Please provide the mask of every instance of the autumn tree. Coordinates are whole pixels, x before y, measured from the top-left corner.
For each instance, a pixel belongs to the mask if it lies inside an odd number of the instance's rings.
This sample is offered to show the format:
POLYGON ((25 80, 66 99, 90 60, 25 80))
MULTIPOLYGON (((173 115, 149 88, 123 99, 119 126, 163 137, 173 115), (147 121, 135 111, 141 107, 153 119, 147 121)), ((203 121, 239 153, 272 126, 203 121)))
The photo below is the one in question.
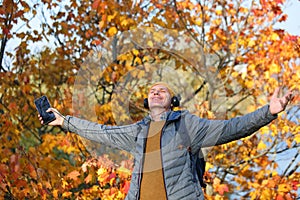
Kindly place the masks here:
MULTIPOLYGON (((51 102, 61 113, 77 115, 106 124, 115 124, 126 123, 141 119, 146 113, 142 106, 142 101, 146 94, 146 84, 154 79, 164 78, 179 89, 188 85, 189 93, 183 95, 183 107, 191 108, 193 112, 201 117, 213 119, 226 119, 250 112, 267 103, 274 89, 279 86, 299 90, 299 37, 274 28, 275 24, 286 20, 288 16, 282 10, 286 4, 285 0, 239 1, 231 0, 199 1, 100 1, 44 1, 32 3, 26 1, 3 0, 0 9, 1 28, 0 79, 1 77, 0 108, 1 146, 2 152, 0 156, 1 197, 13 199, 49 199, 99 197, 106 199, 124 199, 129 187, 132 158, 124 152, 114 151, 103 145, 91 144, 71 133, 66 133, 58 127, 40 126, 33 102, 36 97, 47 95, 51 102), (116 100, 122 105, 114 103, 116 92, 121 83, 129 89, 128 111, 121 108, 128 96, 116 100), (203 50, 198 58, 188 45, 196 45, 203 50), (168 45, 170 41, 177 41, 185 51, 180 51, 168 45), (11 41, 20 41, 13 51, 7 50, 11 41), (175 75, 181 74, 179 78, 167 79, 166 71, 175 75), (131 46, 126 46, 126 37, 138 42, 131 46), (93 100, 91 106, 85 106, 92 101, 86 96, 86 88, 93 100), (88 74, 86 68, 96 70, 88 74), (179 43, 181 38, 185 39, 183 43, 179 43), (94 155, 95 150, 101 153, 94 155), (113 109, 112 105, 120 107, 113 109)), ((204 191, 207 199, 246 198, 259 199, 291 199, 296 198, 299 182, 299 106, 292 104, 278 119, 248 138, 220 146, 208 149, 205 179, 208 186, 204 191), (286 158, 284 165, 279 161, 286 158)))

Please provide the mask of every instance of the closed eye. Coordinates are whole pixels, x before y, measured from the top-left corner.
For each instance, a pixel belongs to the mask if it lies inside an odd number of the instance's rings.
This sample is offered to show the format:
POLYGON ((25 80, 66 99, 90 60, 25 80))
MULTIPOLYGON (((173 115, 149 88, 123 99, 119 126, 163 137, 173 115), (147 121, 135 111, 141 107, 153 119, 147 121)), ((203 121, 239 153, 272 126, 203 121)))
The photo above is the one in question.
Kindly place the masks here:
POLYGON ((156 93, 157 92, 161 93, 165 93, 168 91, 165 89, 159 89, 157 90, 150 90, 150 94, 156 93))

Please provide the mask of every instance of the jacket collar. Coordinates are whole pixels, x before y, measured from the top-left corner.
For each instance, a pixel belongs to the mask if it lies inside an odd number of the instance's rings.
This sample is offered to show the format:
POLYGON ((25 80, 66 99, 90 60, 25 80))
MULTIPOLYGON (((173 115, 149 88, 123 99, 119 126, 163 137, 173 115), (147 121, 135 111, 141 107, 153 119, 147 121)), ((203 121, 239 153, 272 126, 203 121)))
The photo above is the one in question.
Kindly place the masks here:
MULTIPOLYGON (((163 115, 163 119, 167 121, 165 122, 169 122, 173 121, 178 120, 181 116, 182 111, 178 110, 180 111, 168 111, 163 115)), ((147 124, 151 121, 151 116, 149 115, 147 116, 143 119, 143 121, 146 125, 147 124)))

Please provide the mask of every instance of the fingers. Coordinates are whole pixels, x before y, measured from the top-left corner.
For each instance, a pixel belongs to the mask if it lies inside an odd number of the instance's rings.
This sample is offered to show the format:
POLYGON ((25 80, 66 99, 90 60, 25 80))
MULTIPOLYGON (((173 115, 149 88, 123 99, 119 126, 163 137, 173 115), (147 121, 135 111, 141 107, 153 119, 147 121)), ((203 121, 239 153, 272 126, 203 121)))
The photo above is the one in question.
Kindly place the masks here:
MULTIPOLYGON (((288 91, 282 98, 286 100, 287 101, 291 101, 293 97, 293 92, 292 90, 288 90, 288 91)), ((271 98, 280 98, 279 96, 280 88, 281 87, 276 87, 273 94, 271 98)))
POLYGON ((279 100, 280 103, 283 110, 285 109, 288 101, 284 102, 281 100, 279 100))
POLYGON ((278 86, 277 89, 276 87, 272 96, 272 98, 277 98, 279 94, 280 89, 278 86))
POLYGON ((42 118, 38 113, 38 118, 41 124, 43 124, 44 123, 42 118))
POLYGON ((55 109, 53 108, 49 108, 45 111, 48 112, 55 112, 55 109))
POLYGON ((293 93, 290 89, 285 96, 285 97, 287 101, 291 101, 293 97, 293 93))
POLYGON ((283 100, 281 100, 284 105, 285 108, 289 102, 292 101, 293 97, 293 93, 290 89, 281 99, 283 100))
POLYGON ((61 115, 57 109, 50 107, 52 108, 47 109, 46 112, 53 112, 55 116, 61 116, 61 115))

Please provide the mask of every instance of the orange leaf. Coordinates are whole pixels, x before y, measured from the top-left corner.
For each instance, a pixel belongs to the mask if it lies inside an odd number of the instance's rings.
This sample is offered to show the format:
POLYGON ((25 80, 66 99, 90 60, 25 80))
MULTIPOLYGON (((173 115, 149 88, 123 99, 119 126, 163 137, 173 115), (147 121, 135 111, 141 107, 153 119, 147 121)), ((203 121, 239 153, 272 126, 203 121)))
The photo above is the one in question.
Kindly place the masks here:
POLYGON ((122 192, 127 194, 130 186, 130 181, 128 181, 126 180, 122 188, 121 187, 121 192, 122 192))
POLYGON ((90 173, 84 180, 87 185, 89 182, 91 182, 92 178, 92 175, 90 173))
POLYGON ((284 200, 284 197, 283 196, 279 194, 276 198, 276 200, 284 200))
POLYGON ((29 164, 28 163, 28 167, 27 165, 29 172, 30 176, 35 179, 37 178, 37 174, 35 169, 33 165, 29 164))
POLYGON ((224 193, 229 191, 228 186, 226 184, 222 184, 217 187, 217 191, 220 195, 224 195, 224 193))
POLYGON ((92 4, 92 9, 98 10, 97 9, 99 5, 100 1, 101 0, 95 0, 92 4))
POLYGON ((79 175, 81 174, 76 170, 75 170, 71 172, 66 176, 69 178, 75 180, 77 180, 79 175))
POLYGON ((112 196, 118 192, 118 189, 114 187, 113 186, 110 190, 110 195, 112 196))
POLYGON ((101 44, 101 41, 99 40, 93 40, 92 43, 93 45, 97 46, 101 44))

